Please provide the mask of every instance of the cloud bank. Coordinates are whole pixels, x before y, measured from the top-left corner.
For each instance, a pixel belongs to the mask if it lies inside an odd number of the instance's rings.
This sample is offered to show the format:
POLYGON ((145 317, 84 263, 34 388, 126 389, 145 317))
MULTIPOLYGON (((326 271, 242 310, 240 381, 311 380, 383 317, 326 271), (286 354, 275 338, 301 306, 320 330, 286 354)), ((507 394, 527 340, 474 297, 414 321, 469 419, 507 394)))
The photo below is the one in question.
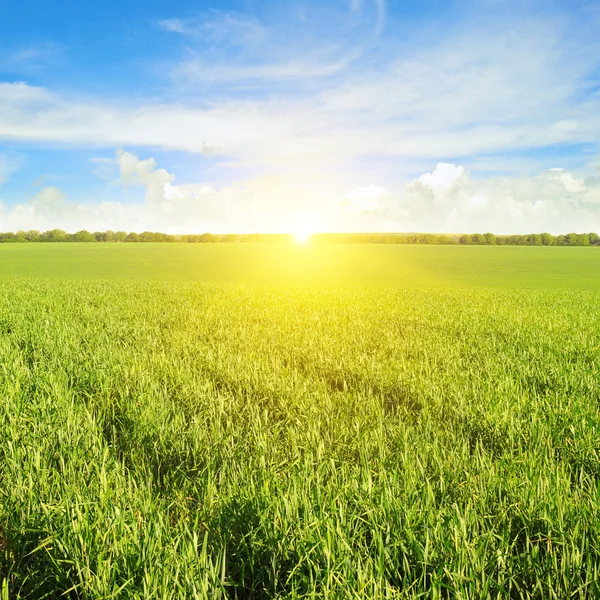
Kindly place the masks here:
POLYGON ((382 185, 370 184, 354 189, 308 183, 272 176, 258 177, 232 185, 216 188, 207 183, 177 185, 173 174, 162 168, 152 158, 142 159, 130 152, 118 151, 113 163, 122 186, 140 186, 144 193, 144 203, 125 204, 108 201, 81 203, 71 201, 56 187, 44 187, 27 202, 10 207, 0 206, 0 230, 63 228, 72 232, 81 229, 96 230, 161 231, 169 233, 292 232, 299 228, 318 231, 368 231, 461 233, 466 232, 522 233, 547 231, 556 234, 574 231, 600 231, 600 175, 580 179, 566 169, 554 168, 532 177, 495 177, 483 180, 474 178, 461 165, 442 163, 391 191, 382 185))

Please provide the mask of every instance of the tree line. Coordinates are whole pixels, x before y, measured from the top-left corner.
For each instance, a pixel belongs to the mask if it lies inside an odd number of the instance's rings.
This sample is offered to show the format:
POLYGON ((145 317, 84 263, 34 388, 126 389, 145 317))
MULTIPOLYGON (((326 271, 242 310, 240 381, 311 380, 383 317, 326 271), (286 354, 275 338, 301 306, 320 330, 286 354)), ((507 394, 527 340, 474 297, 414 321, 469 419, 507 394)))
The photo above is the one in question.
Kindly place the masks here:
MULTIPOLYGON (((571 233, 555 236, 548 233, 517 235, 496 235, 492 233, 480 233, 456 235, 417 233, 349 233, 345 234, 333 233, 319 233, 312 236, 311 241, 328 243, 399 244, 465 245, 514 245, 537 246, 600 246, 600 236, 595 233, 571 233)), ((71 234, 59 228, 42 232, 35 230, 0 233, 0 243, 89 242, 113 242, 134 243, 157 242, 220 243, 254 242, 267 243, 292 242, 295 236, 289 234, 199 234, 177 235, 146 231, 141 233, 120 231, 89 232, 85 229, 71 234)))
POLYGON ((283 234, 232 234, 216 235, 208 233, 203 234, 177 235, 146 231, 141 233, 121 231, 114 231, 90 232, 86 230, 82 230, 75 233, 69 233, 59 228, 42 232, 35 230, 0 233, 0 243, 25 243, 32 242, 36 243, 53 242, 114 242, 133 243, 156 242, 180 242, 203 243, 234 242, 279 241, 285 241, 291 239, 291 235, 283 234))
POLYGON ((375 234, 318 234, 312 237, 316 240, 331 242, 352 243, 420 244, 441 245, 514 245, 537 246, 600 246, 600 236, 595 233, 571 233, 555 236, 549 233, 517 235, 496 235, 492 233, 479 234, 481 233, 454 235, 420 233, 408 234, 388 234, 379 233, 375 234))

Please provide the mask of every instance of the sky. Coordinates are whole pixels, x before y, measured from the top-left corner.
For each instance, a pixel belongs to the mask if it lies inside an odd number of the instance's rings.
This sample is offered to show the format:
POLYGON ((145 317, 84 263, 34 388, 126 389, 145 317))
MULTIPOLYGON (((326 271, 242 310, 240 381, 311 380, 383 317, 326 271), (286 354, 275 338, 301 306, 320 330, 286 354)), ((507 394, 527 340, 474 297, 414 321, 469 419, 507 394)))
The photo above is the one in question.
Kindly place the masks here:
POLYGON ((75 1, 7 0, 0 9, 0 231, 38 229, 156 231, 187 233, 331 231, 549 233, 600 231, 600 7, 598 0, 330 0, 285 2, 270 0, 187 1, 131 0, 75 1))

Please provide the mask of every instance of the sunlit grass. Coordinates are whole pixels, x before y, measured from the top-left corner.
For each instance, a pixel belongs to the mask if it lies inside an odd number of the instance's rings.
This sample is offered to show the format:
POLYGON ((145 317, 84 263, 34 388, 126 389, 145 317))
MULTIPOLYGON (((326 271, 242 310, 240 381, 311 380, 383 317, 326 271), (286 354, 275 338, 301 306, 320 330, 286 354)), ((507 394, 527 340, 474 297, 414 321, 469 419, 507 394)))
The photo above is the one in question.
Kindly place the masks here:
POLYGON ((77 597, 88 598, 591 598, 599 596, 600 537, 598 401, 600 326, 600 294, 593 292, 434 290, 107 281, 30 280, 19 278, 0 282, 0 585, 9 598, 77 597))
POLYGON ((125 279, 171 281, 197 281, 226 283, 360 287, 376 285, 407 288, 469 288, 577 290, 600 290, 598 271, 600 248, 590 247, 405 246, 376 244, 321 244, 314 238, 306 244, 228 243, 210 244, 116 244, 107 243, 99 244, 0 244, 0 276, 54 277, 74 279, 125 279))

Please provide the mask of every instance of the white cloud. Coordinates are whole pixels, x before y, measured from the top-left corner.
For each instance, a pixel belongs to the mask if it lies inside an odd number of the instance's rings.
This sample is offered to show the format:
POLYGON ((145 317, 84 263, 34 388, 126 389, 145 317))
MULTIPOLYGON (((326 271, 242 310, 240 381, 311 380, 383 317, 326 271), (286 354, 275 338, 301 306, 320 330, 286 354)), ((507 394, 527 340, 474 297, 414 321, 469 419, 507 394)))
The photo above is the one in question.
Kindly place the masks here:
POLYGON ((164 231, 169 233, 234 232, 270 232, 295 231, 300 223, 310 229, 329 231, 413 231, 454 233, 469 232, 522 233, 548 231, 552 233, 565 233, 571 231, 600 231, 600 177, 578 177, 563 169, 548 170, 532 177, 495 177, 485 180, 473 179, 461 165, 440 163, 431 172, 420 175, 393 191, 375 184, 349 190, 325 180, 306 181, 299 177, 263 176, 218 188, 206 183, 176 185, 173 174, 159 167, 153 159, 141 159, 131 152, 119 151, 117 158, 122 185, 138 185, 144 189, 144 203, 124 204, 108 201, 89 203, 73 203, 56 187, 44 187, 28 202, 0 209, 0 230, 63 228, 69 231, 115 229, 164 231))
POLYGON ((372 184, 368 185, 369 186, 354 189, 350 191, 346 194, 346 198, 352 200, 374 200, 390 194, 390 193, 385 187, 372 184))
POLYGON ((548 231, 552 233, 564 233, 570 231, 600 231, 600 181, 593 177, 582 179, 563 169, 552 169, 531 177, 494 177, 484 180, 473 179, 458 165, 439 164, 434 171, 416 178, 397 197, 397 205, 390 205, 390 211, 405 230, 449 232, 472 232, 519 233, 548 231), (454 178, 447 178, 448 173, 460 174, 454 178), (436 183, 449 181, 451 185, 436 185, 436 183))
POLYGON ((277 176, 262 176, 218 189, 207 183, 174 185, 174 175, 159 167, 154 159, 142 159, 130 152, 118 151, 116 157, 121 184, 134 185, 144 188, 144 202, 137 204, 125 204, 109 201, 79 203, 71 201, 57 188, 45 187, 27 202, 8 207, 0 205, 0 231, 14 231, 20 229, 44 229, 60 228, 68 231, 118 229, 133 231, 153 230, 170 233, 235 232, 278 232, 282 230, 293 231, 299 222, 310 223, 324 230, 336 226, 331 220, 335 206, 331 201, 332 195, 326 185, 316 182, 291 181, 277 176))
POLYGON ((165 169, 157 168, 157 164, 153 158, 141 160, 134 154, 121 150, 117 152, 117 162, 119 166, 121 182, 126 185, 133 183, 140 185, 146 188, 145 200, 149 204, 159 204, 177 197, 176 188, 170 185, 174 178, 172 174, 168 173, 165 169))
POLYGON ((59 227, 58 223, 71 220, 72 214, 71 208, 66 204, 64 194, 58 189, 54 187, 45 187, 35 194, 29 202, 17 205, 8 210, 0 204, 0 222, 3 226, 3 231, 8 231, 20 229, 35 229, 42 225, 52 228, 59 227))
POLYGON ((565 187, 567 191, 572 192, 585 192, 585 184, 584 180, 580 179, 576 179, 572 174, 561 168, 551 168, 550 171, 551 176, 555 176, 565 187))
POLYGON ((417 181, 422 185, 432 190, 435 195, 439 195, 444 193, 448 190, 464 181, 466 177, 466 171, 462 166, 446 163, 438 163, 435 169, 430 173, 421 174, 417 181))
POLYGON ((388 189, 382 186, 371 184, 367 186, 353 189, 346 193, 345 199, 342 203, 342 213, 344 217, 353 220, 357 218, 360 220, 366 217, 374 217, 385 216, 389 209, 388 203, 392 197, 388 189))
POLYGON ((0 138, 24 141, 106 147, 125 146, 149 146, 225 155, 248 164, 275 166, 305 163, 331 166, 366 156, 425 158, 472 156, 561 144, 596 143, 600 135, 600 98, 588 89, 600 54, 600 41, 589 41, 576 49, 560 28, 542 21, 530 21, 498 34, 474 31, 460 39, 446 37, 410 54, 396 48, 395 59, 376 68, 345 69, 342 54, 330 62, 297 53, 283 62, 257 61, 250 65, 233 59, 221 68, 217 60, 212 67, 191 59, 174 69, 198 69, 199 79, 211 80, 204 67, 218 71, 220 79, 241 83, 249 78, 262 79, 260 94, 230 97, 217 94, 183 95, 188 101, 177 104, 150 102, 138 106, 61 95, 22 83, 0 85, 0 138), (317 88, 285 90, 265 80, 281 80, 299 75, 307 81, 325 78, 317 88), (328 76, 341 69, 343 74, 332 79, 328 76))

